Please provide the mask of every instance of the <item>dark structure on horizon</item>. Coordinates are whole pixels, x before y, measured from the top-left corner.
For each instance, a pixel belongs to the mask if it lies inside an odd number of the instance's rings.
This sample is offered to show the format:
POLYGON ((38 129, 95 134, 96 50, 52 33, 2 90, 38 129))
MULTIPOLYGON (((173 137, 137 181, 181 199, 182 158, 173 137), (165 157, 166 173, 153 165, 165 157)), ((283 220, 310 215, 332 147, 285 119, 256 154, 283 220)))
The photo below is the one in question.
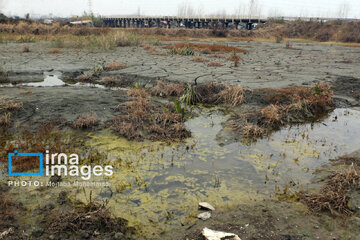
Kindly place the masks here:
POLYGON ((102 19, 106 27, 123 28, 149 28, 154 27, 177 28, 221 28, 244 29, 253 29, 257 24, 261 24, 266 23, 267 20, 263 19, 251 19, 229 18, 212 18, 210 17, 206 18, 184 17, 103 17, 102 19))

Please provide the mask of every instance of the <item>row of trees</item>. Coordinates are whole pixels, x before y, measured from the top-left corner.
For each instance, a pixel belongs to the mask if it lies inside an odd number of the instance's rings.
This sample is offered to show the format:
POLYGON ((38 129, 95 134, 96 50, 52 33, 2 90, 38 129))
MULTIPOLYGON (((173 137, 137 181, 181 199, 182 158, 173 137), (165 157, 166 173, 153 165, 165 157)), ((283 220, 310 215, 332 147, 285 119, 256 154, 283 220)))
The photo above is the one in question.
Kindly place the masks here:
MULTIPOLYGON (((225 17, 256 18, 266 15, 269 17, 280 17, 285 15, 281 10, 274 8, 270 10, 265 15, 262 11, 262 6, 259 0, 246 0, 249 2, 241 4, 237 7, 233 13, 228 14, 225 9, 219 10, 215 12, 207 14, 205 13, 204 6, 200 5, 197 9, 192 6, 191 2, 187 0, 178 5, 178 11, 177 15, 185 17, 196 16, 202 17, 206 16, 225 17)), ((320 14, 319 17, 332 17, 345 18, 349 17, 350 10, 350 6, 347 2, 343 2, 338 6, 338 10, 335 12, 324 14, 320 14)), ((308 17, 307 11, 302 11, 298 17, 308 17)))

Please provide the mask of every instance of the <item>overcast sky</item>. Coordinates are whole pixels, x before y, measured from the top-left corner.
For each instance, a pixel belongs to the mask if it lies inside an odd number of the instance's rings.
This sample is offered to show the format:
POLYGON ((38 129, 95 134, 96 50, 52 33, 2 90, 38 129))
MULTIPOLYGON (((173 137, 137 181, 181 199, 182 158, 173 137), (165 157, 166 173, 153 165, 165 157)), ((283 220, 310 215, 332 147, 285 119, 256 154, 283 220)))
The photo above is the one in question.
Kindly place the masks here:
MULTIPOLYGON (((136 14, 139 8, 142 15, 177 15, 179 6, 182 3, 187 2, 196 12, 200 12, 204 14, 213 14, 226 12, 226 14, 234 14, 239 11, 239 7, 246 7, 250 0, 189 0, 130 0, 92 0, 92 9, 95 14, 106 15, 125 15, 136 14)), ((341 5, 346 4, 345 16, 353 18, 360 18, 360 0, 287 0, 257 0, 262 16, 274 15, 289 16, 302 16, 337 17, 341 5)), ((51 13, 58 16, 65 16, 80 15, 85 11, 89 12, 88 0, 0 0, 0 11, 8 15, 17 15, 22 16, 28 12, 34 15, 45 15, 51 13)))

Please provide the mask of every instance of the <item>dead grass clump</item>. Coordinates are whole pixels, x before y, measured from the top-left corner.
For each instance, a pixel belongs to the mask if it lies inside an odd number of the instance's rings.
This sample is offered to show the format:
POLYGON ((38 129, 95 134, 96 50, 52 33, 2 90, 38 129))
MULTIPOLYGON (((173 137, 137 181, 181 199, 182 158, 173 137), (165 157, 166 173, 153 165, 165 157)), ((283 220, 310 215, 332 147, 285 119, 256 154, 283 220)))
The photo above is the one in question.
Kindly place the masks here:
POLYGON ((147 54, 161 56, 165 56, 168 55, 164 52, 160 51, 156 49, 151 45, 147 44, 142 44, 139 46, 143 48, 149 53, 147 54))
MULTIPOLYGON (((255 96, 260 95, 260 99, 262 103, 268 103, 263 109, 247 113, 241 116, 241 119, 237 117, 233 126, 235 130, 243 128, 244 122, 255 125, 267 132, 277 129, 285 124, 303 122, 307 120, 313 120, 331 110, 334 106, 333 100, 332 98, 333 92, 328 84, 323 83, 319 83, 311 87, 294 87, 279 89, 259 89, 255 96)), ((244 133, 244 131, 239 131, 240 133, 244 133)))
POLYGON ((1 117, 0 115, 0 128, 5 127, 9 127, 11 124, 11 112, 6 112, 8 113, 4 113, 1 117))
POLYGON ((14 111, 18 110, 23 109, 23 103, 15 100, 9 99, 2 99, 4 100, 0 100, 0 109, 7 111, 14 111))
POLYGON ((91 235, 98 231, 98 234, 105 234, 113 232, 120 232, 125 233, 129 230, 127 221, 123 219, 113 217, 109 209, 106 205, 106 202, 102 203, 94 202, 93 201, 83 206, 84 205, 77 206, 65 207, 65 210, 54 209, 59 212, 50 215, 50 220, 48 221, 49 225, 48 227, 53 233, 57 234, 66 233, 70 232, 75 234, 79 232, 86 232, 91 235))
POLYGON ((92 112, 90 113, 83 114, 76 119, 72 124, 74 128, 87 129, 92 128, 98 125, 100 121, 96 120, 96 113, 94 112, 92 112))
POLYGON ((77 76, 75 80, 77 82, 89 83, 93 83, 95 80, 92 75, 87 75, 83 74, 78 76, 77 76))
MULTIPOLYGON (((13 200, 7 192, 1 192, 0 195, 0 207, 1 205, 0 212, 0 228, 1 230, 6 229, 13 227, 14 227, 15 223, 16 219, 15 221, 16 216, 20 214, 20 212, 24 210, 21 204, 21 203, 14 202, 13 200)), ((2 239, 7 239, 6 235, 4 236, 1 235, 0 237, 5 237, 2 239)))
POLYGON ((216 61, 212 61, 208 63, 208 66, 211 67, 219 67, 223 66, 220 62, 216 61))
POLYGON ((243 137, 251 139, 255 138, 259 138, 263 136, 264 132, 264 129, 255 125, 251 124, 248 124, 244 126, 241 131, 243 137))
POLYGON ((175 113, 169 112, 159 106, 151 105, 149 95, 144 89, 131 89, 128 94, 132 99, 119 109, 121 111, 125 113, 120 115, 119 115, 113 119, 112 128, 117 134, 131 140, 142 140, 146 139, 153 140, 180 140, 189 137, 191 133, 186 130, 185 126, 181 120, 181 116, 175 113))
POLYGON ((152 48, 148 50, 148 52, 150 55, 165 56, 167 55, 167 53, 160 51, 154 48, 152 48))
POLYGON ((191 43, 177 43, 179 44, 165 46, 165 48, 170 49, 175 47, 176 48, 179 50, 179 49, 188 48, 194 49, 196 51, 201 52, 204 50, 209 50, 212 52, 218 52, 231 53, 229 52, 244 53, 249 51, 247 50, 246 50, 234 47, 217 44, 209 44, 191 43))
POLYGON ((205 48, 201 50, 200 53, 205 54, 211 54, 212 53, 210 49, 206 48, 205 48))
POLYGON ((47 51, 49 52, 46 53, 51 54, 60 54, 64 53, 63 50, 62 50, 58 48, 53 48, 47 51))
POLYGON ((200 56, 195 56, 192 60, 192 61, 197 62, 208 62, 208 60, 207 59, 200 56))
POLYGON ((128 67, 123 63, 119 62, 113 62, 107 65, 106 66, 104 70, 107 71, 114 71, 124 69, 128 67))
POLYGON ((186 86, 184 83, 166 83, 163 81, 159 80, 158 82, 157 80, 157 85, 149 90, 150 94, 154 96, 167 97, 181 97, 184 93, 186 86))
POLYGON ((278 106, 271 104, 261 110, 261 114, 263 118, 265 118, 268 123, 270 124, 274 124, 279 123, 280 120, 281 122, 281 108, 278 106))
POLYGON ((328 179, 326 183, 322 188, 319 194, 315 194, 305 195, 301 196, 301 201, 308 206, 309 210, 316 212, 325 211, 329 211, 334 214, 336 211, 348 215, 353 213, 348 207, 348 203, 350 199, 348 195, 353 189, 359 185, 360 173, 356 170, 352 164, 348 169, 337 171, 333 173, 328 179))
MULTIPOLYGON (((0 150, 0 161, 7 162, 7 154, 16 150, 19 152, 44 152, 48 149, 53 153, 65 152, 71 150, 72 146, 64 143, 63 138, 61 134, 55 126, 54 127, 55 123, 52 122, 42 125, 34 132, 26 130, 21 131, 15 138, 11 139, 13 141, 7 141, 0 150)), ((38 159, 31 157, 26 157, 16 158, 15 156, 12 167, 13 167, 13 171, 23 172, 30 171, 36 168, 39 168, 39 163, 38 159)))
POLYGON ((241 57, 237 55, 233 55, 229 57, 228 60, 233 62, 234 63, 234 67, 238 67, 239 63, 239 62, 241 59, 241 57))
POLYGON ((131 80, 127 80, 124 76, 120 75, 114 75, 116 76, 111 76, 105 77, 102 81, 103 85, 107 87, 129 87, 132 83, 132 81, 131 80))
POLYGON ((234 86, 226 85, 226 88, 219 93, 218 96, 218 101, 222 103, 230 104, 230 105, 234 106, 241 105, 239 104, 243 103, 244 97, 244 90, 242 86, 234 86))

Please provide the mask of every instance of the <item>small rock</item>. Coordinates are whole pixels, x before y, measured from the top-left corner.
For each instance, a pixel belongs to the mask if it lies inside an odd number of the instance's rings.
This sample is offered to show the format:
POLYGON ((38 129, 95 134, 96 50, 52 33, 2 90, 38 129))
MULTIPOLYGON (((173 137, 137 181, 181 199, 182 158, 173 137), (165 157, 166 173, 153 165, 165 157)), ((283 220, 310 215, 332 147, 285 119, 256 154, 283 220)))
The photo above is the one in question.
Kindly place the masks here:
POLYGON ((203 236, 208 240, 221 240, 225 239, 230 240, 242 240, 236 234, 223 232, 217 231, 212 230, 205 227, 202 232, 203 236))
POLYGON ((213 206, 206 202, 200 202, 199 204, 199 208, 201 209, 212 210, 210 211, 215 211, 215 208, 213 206))
POLYGON ((209 219, 211 217, 211 213, 209 212, 205 212, 200 214, 196 217, 198 218, 205 221, 209 219))

